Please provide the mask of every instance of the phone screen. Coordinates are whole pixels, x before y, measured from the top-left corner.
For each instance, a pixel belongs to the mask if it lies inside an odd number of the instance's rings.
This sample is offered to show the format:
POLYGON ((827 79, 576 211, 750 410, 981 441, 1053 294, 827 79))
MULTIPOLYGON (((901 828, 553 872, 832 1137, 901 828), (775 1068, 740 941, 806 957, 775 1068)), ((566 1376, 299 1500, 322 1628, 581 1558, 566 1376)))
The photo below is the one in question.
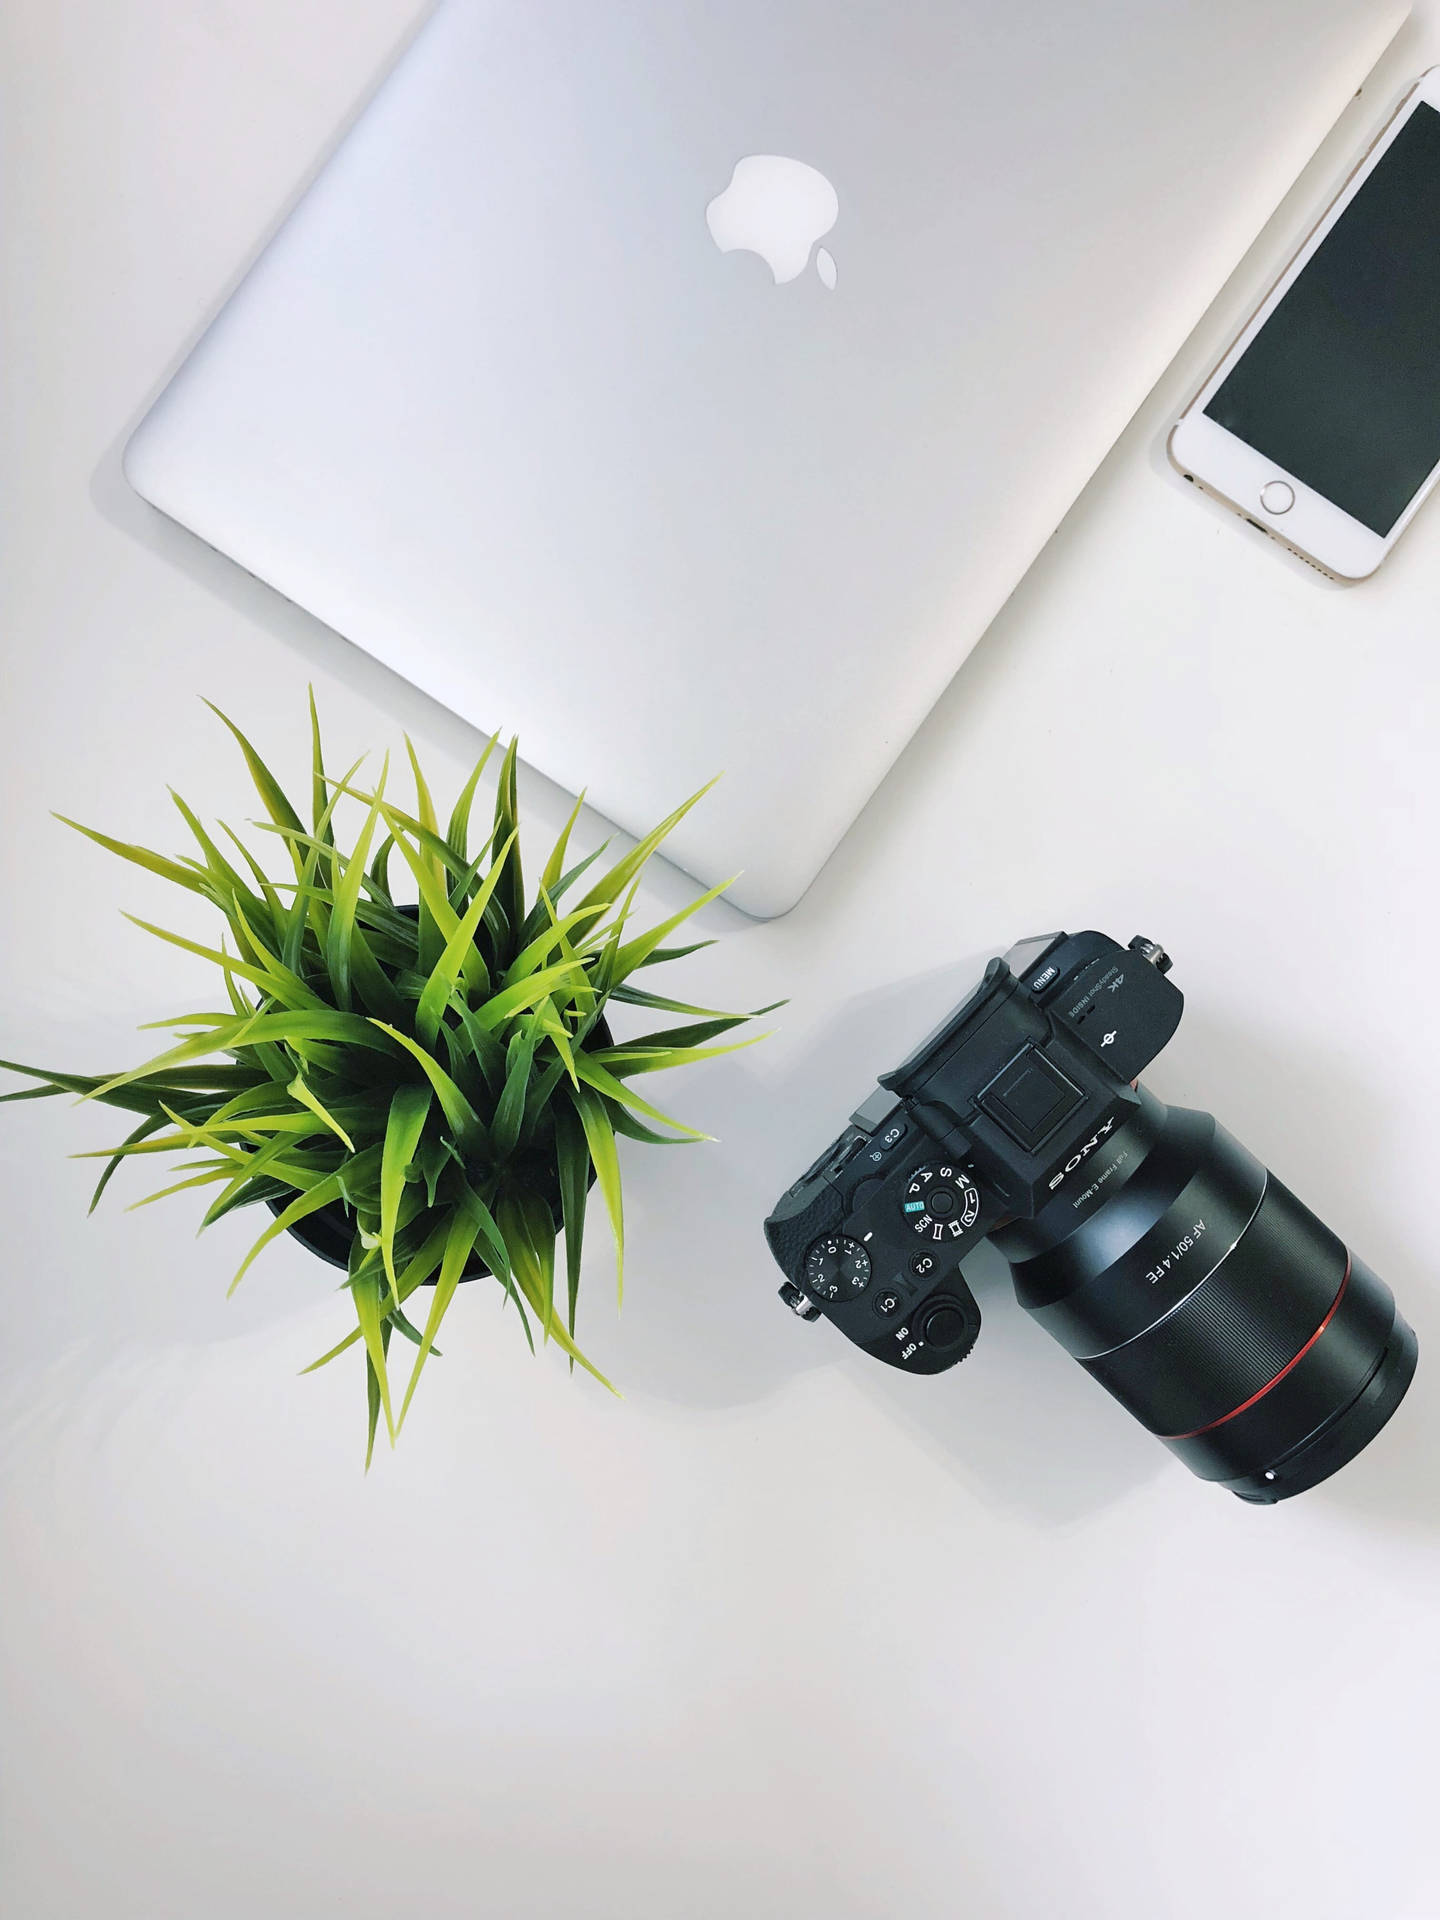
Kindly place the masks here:
POLYGON ((1424 102, 1416 108, 1203 412, 1380 536, 1388 534, 1440 457, 1440 113, 1424 102))

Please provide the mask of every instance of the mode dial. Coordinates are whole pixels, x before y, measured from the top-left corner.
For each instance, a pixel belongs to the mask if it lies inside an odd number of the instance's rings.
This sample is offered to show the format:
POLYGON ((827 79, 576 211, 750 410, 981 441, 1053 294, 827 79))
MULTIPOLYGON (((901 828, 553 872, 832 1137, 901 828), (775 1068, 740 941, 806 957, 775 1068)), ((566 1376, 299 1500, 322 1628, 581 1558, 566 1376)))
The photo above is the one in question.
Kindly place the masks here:
POLYGON ((962 1170, 946 1163, 918 1167, 907 1182, 902 1203, 902 1216, 914 1233, 933 1242, 947 1242, 959 1239, 977 1221, 980 1210, 980 1195, 974 1181, 962 1170))

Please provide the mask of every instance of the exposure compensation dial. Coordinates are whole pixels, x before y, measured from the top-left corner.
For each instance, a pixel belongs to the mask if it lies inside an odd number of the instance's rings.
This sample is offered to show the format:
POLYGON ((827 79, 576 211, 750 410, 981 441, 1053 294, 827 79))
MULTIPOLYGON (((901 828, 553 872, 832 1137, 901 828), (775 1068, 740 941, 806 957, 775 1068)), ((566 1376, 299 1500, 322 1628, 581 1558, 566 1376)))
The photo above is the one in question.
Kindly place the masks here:
POLYGON ((812 1245, 806 1257, 804 1277, 806 1287, 818 1298, 831 1302, 853 1299, 864 1293, 872 1278, 872 1266, 869 1254, 861 1243, 844 1235, 825 1235, 812 1245))

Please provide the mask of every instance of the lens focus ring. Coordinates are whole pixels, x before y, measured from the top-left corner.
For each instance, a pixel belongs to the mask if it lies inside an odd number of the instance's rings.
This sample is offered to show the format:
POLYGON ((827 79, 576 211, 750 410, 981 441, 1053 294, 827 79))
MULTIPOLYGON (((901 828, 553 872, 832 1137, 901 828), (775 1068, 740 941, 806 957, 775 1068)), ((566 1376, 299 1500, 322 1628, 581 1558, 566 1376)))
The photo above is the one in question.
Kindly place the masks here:
POLYGON ((1166 1108, 1141 1088, 1136 1115, 1102 1142, 1033 1218, 1018 1217, 994 1231, 994 1243, 1011 1263, 1017 1299, 1040 1324, 1198 1477, 1227 1486, 1246 1501, 1272 1503, 1319 1483, 1365 1447, 1400 1404, 1416 1368, 1417 1344, 1388 1287, 1209 1114, 1166 1108))
POLYGON ((1147 1331, 1105 1354, 1081 1359, 1086 1369, 1152 1431, 1162 1435, 1188 1435, 1230 1415, 1271 1384, 1314 1335, 1334 1303, 1346 1276, 1347 1256, 1343 1243, 1271 1176, 1260 1205, 1246 1230, 1204 1281, 1147 1331))

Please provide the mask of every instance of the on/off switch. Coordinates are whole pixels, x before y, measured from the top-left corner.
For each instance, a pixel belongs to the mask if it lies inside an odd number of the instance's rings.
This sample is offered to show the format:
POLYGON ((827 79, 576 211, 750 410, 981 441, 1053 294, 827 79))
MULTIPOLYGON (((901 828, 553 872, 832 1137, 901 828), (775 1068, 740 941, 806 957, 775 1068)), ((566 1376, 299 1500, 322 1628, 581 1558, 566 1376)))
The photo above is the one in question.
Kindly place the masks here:
POLYGON ((959 1300, 942 1297, 932 1302, 920 1321, 919 1332, 926 1345, 938 1351, 949 1351, 967 1341, 972 1345, 978 1329, 959 1300))

